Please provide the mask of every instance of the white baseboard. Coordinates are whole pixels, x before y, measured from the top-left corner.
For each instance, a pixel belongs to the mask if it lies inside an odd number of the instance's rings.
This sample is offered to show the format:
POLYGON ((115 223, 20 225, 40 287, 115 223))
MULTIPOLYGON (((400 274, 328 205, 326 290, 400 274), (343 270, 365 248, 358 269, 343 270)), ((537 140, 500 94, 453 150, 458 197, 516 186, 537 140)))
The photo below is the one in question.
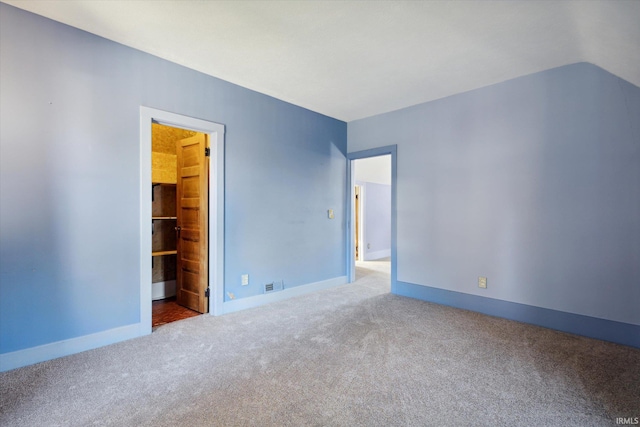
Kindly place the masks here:
POLYGON ((16 351, 8 353, 0 354, 0 372, 6 371, 53 359, 93 349, 148 334, 149 328, 143 328, 141 324, 137 323, 71 339, 60 341, 16 351))
POLYGON ((339 277, 285 289, 281 291, 244 298, 236 300, 226 301, 223 304, 223 314, 226 314, 252 308, 306 294, 348 283, 347 276, 339 276, 339 277))
POLYGON ((172 297, 176 295, 176 280, 167 281, 152 283, 152 300, 158 300, 167 298, 172 297))
POLYGON ((379 259, 392 256, 391 255, 391 249, 386 249, 382 250, 369 252, 365 252, 364 255, 364 260, 366 261, 370 261, 379 259))

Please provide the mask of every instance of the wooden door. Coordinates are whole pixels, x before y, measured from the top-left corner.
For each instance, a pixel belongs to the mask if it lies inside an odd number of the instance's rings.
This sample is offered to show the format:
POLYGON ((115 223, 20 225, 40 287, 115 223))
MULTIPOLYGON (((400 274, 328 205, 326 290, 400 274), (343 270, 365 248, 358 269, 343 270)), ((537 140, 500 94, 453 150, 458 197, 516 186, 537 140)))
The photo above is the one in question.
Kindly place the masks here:
POLYGON ((176 289, 177 303, 201 313, 208 313, 208 195, 209 157, 204 153, 208 146, 208 135, 202 134, 177 141, 177 228, 177 284, 176 289))

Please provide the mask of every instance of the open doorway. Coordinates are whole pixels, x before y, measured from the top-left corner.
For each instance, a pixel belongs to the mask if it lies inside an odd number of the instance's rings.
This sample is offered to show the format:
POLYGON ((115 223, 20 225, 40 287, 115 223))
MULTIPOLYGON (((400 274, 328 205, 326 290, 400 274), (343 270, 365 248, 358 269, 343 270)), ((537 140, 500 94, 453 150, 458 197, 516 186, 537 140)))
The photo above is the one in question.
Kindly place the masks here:
POLYGON ((208 312, 208 241, 207 230, 209 217, 207 210, 209 193, 208 139, 204 133, 157 123, 153 123, 151 152, 152 170, 152 328, 208 312))
POLYGON ((391 292, 393 292, 397 280, 396 269, 396 167, 396 146, 389 146, 348 154, 349 216, 347 231, 349 278, 350 283, 357 280, 364 274, 386 274, 389 278, 391 292))
POLYGON ((201 313, 221 314, 223 284, 224 203, 224 126, 218 124, 145 107, 141 107, 140 168, 141 172, 140 187, 140 312, 142 333, 150 333, 152 329, 152 300, 172 298, 174 293, 177 304, 201 313), (166 133, 163 141, 159 141, 161 148, 154 144, 154 130, 166 133))
MULTIPOLYGON (((354 231, 356 280, 374 273, 385 273, 390 277, 391 247, 391 156, 388 154, 379 156, 357 159, 353 161, 354 187, 354 231)), ((390 279, 387 280, 390 288, 390 279)))

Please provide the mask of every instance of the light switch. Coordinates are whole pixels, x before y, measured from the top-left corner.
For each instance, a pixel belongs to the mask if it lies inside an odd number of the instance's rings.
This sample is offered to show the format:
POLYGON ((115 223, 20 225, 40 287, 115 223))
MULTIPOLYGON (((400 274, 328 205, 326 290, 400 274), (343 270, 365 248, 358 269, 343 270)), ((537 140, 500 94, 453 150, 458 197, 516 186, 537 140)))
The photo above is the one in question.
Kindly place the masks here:
POLYGON ((329 209, 328 212, 328 218, 330 219, 334 219, 334 213, 333 209, 329 209))
POLYGON ((487 278, 485 277, 479 277, 478 280, 478 287, 481 288, 487 288, 487 278))

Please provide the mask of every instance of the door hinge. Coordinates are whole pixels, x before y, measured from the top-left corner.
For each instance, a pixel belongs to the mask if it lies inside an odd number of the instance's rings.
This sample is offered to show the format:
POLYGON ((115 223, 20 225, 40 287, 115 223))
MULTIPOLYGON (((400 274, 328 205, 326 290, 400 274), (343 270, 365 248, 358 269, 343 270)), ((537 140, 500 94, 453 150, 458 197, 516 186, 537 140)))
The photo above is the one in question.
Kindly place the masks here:
POLYGON ((210 156, 210 147, 206 147, 205 150, 205 156, 208 157, 210 156))
POLYGON ((210 288, 208 287, 205 292, 205 297, 208 298, 210 297, 210 288))

